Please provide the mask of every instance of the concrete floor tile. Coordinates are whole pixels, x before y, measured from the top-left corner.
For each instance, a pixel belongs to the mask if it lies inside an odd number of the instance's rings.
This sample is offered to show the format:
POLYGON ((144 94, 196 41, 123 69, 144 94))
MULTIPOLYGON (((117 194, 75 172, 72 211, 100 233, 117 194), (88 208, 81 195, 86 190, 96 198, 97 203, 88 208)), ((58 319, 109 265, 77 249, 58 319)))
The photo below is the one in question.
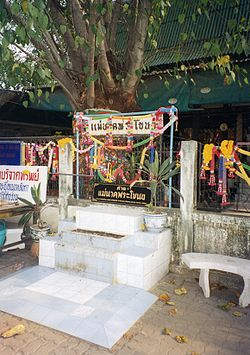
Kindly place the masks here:
POLYGON ((24 271, 18 275, 24 286, 16 287, 14 283, 16 278, 11 277, 5 289, 5 295, 0 296, 0 309, 18 316, 23 317, 46 326, 59 330, 80 338, 105 347, 112 347, 114 344, 145 311, 150 302, 154 296, 147 297, 140 292, 147 294, 145 291, 130 286, 118 285, 110 285, 106 283, 79 277, 74 275, 65 275, 61 272, 52 272, 43 267, 34 267, 34 274, 30 270, 24 271), (139 302, 144 302, 143 306, 139 306, 139 302), (75 287, 68 287, 72 284, 75 287))

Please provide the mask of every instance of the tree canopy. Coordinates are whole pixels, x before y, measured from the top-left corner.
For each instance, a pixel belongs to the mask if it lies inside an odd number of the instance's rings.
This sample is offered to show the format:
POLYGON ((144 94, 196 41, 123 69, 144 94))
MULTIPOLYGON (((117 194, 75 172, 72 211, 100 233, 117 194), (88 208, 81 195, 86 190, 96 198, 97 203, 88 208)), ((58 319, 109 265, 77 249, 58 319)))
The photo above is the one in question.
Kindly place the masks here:
MULTIPOLYGON (((248 56, 249 46, 248 42, 250 23, 248 14, 239 16, 239 7, 247 0, 198 0, 194 2, 179 0, 75 0, 2 0, 0 6, 0 31, 1 51, 0 78, 3 87, 22 88, 35 88, 28 93, 31 101, 43 95, 42 86, 50 87, 51 92, 57 84, 61 87, 72 106, 73 110, 79 110, 96 107, 116 109, 124 111, 137 109, 136 92, 138 85, 143 82, 143 73, 149 70, 145 54, 145 50, 155 55, 160 54, 159 31, 163 23, 169 20, 171 9, 177 8, 177 23, 181 30, 178 42, 171 49, 175 55, 175 63, 169 66, 169 73, 178 77, 192 73, 192 70, 217 70, 224 76, 226 85, 242 76, 247 84, 246 70, 240 66, 240 59, 248 56), (231 12, 226 21, 226 30, 221 38, 201 38, 204 54, 194 62, 180 60, 179 54, 189 40, 195 40, 202 29, 196 24, 199 17, 204 17, 209 24, 211 12, 218 14, 218 26, 220 26, 220 12, 225 6, 229 6, 231 12), (185 26, 188 20, 194 26, 185 26), (234 61, 237 56, 238 62, 234 61)), ((45 93, 49 97, 49 90, 45 93)), ((28 106, 26 100, 23 105, 28 106)))

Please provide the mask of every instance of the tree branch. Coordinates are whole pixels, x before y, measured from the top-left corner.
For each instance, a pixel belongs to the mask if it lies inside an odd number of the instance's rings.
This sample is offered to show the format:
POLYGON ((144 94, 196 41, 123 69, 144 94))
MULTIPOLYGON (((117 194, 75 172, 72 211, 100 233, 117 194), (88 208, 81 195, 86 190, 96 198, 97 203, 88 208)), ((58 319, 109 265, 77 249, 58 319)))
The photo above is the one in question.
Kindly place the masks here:
MULTIPOLYGON (((112 75, 111 71, 106 52, 105 39, 104 37, 99 46, 100 53, 98 59, 98 63, 100 71, 100 74, 101 80, 107 92, 110 91, 114 90, 116 86, 114 81, 112 75)), ((103 37, 104 35, 101 28, 101 24, 99 22, 98 28, 100 32, 102 32, 103 37)))
POLYGON ((115 45, 117 29, 118 22, 121 11, 121 0, 119 0, 114 3, 114 8, 113 8, 111 20, 109 24, 108 31, 109 35, 108 40, 108 44, 111 51, 114 51, 115 49, 115 45))
POLYGON ((50 9, 50 14, 55 26, 56 26, 58 31, 60 31, 60 25, 62 25, 66 26, 67 30, 64 34, 61 34, 64 40, 66 48, 69 54, 72 63, 72 67, 76 69, 75 70, 80 72, 82 69, 83 64, 86 60, 86 56, 84 52, 79 53, 76 49, 74 39, 72 34, 72 30, 70 27, 69 21, 67 21, 66 16, 62 14, 61 10, 56 4, 54 0, 48 0, 48 4, 50 9))
MULTIPOLYGON (((94 75, 95 71, 95 64, 94 60, 95 54, 95 35, 93 31, 92 30, 92 26, 95 24, 96 20, 96 13, 95 9, 94 0, 90 0, 90 19, 89 34, 88 43, 89 41, 90 51, 88 57, 89 74, 87 75, 91 78, 94 75)), ((94 80, 90 80, 89 85, 87 91, 87 103, 88 107, 92 108, 94 107, 95 95, 95 84, 94 80)))
POLYGON ((86 24, 83 20, 83 10, 79 2, 79 0, 72 0, 70 1, 71 13, 72 19, 75 30, 77 34, 87 40, 88 36, 88 32, 86 24))
POLYGON ((151 7, 151 0, 139 0, 135 25, 135 29, 132 34, 131 32, 129 37, 133 36, 134 40, 130 41, 131 45, 128 59, 128 66, 127 75, 124 81, 123 87, 125 92, 132 94, 134 93, 139 82, 140 76, 136 74, 136 70, 141 69, 143 62, 144 50, 147 33, 147 29, 151 7))

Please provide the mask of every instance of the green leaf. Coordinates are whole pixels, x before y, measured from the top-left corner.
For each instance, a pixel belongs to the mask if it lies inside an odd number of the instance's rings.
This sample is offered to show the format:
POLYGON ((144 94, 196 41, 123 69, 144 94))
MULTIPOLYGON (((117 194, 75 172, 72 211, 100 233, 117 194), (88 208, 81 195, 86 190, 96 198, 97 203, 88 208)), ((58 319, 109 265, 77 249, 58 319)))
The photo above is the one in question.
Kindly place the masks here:
POLYGON ((33 102, 35 101, 35 96, 33 92, 31 91, 28 92, 28 93, 30 101, 33 102))
POLYGON ((60 25, 60 30, 63 35, 66 33, 67 29, 68 28, 64 25, 60 25))
POLYGON ((12 71, 15 71, 18 67, 19 69, 19 64, 18 63, 14 63, 14 65, 12 67, 12 71))
POLYGON ((37 92, 38 97, 41 97, 43 93, 41 89, 38 89, 37 92))
POLYGON ((237 24, 237 21, 234 19, 229 19, 228 22, 228 26, 229 30, 231 30, 235 28, 237 24))
POLYGON ((143 96, 146 100, 149 96, 149 94, 148 93, 144 93, 143 96))
POLYGON ((122 75, 121 74, 117 74, 116 77, 117 82, 118 81, 122 80, 122 75))
POLYGON ((157 42, 154 38, 151 42, 152 46, 155 48, 157 48, 157 42))
POLYGON ((44 13, 41 17, 41 24, 44 29, 46 29, 48 26, 48 21, 49 23, 48 16, 45 14, 44 13))
POLYGON ((39 66, 36 70, 37 74, 43 79, 44 79, 46 75, 45 76, 45 71, 41 68, 39 66))
POLYGON ((231 75, 233 81, 237 80, 236 79, 236 73, 235 75, 234 71, 230 71, 230 75, 231 75))
POLYGON ((37 188, 35 186, 31 187, 31 194, 34 201, 36 205, 41 205, 42 203, 40 197, 40 182, 37 188))
POLYGON ((45 93, 45 100, 48 101, 50 94, 49 90, 48 92, 47 90, 45 93))
POLYGON ((13 15, 18 15, 18 14, 20 10, 20 8, 17 2, 15 2, 11 5, 10 9, 13 15))
POLYGON ((181 14, 179 14, 178 17, 178 22, 181 24, 183 24, 185 20, 185 14, 183 13, 181 14))
POLYGON ((184 42, 188 39, 188 34, 186 33, 181 33, 180 36, 181 41, 184 42))
POLYGON ((19 226, 25 226, 29 221, 33 215, 33 211, 29 211, 31 212, 28 212, 21 217, 18 223, 19 226))
POLYGON ((27 100, 24 100, 22 103, 25 108, 27 108, 29 103, 27 100))
MULTIPOLYGON (((30 1, 29 4, 29 9, 30 15, 31 15, 33 19, 37 19, 38 17, 40 18, 39 14, 39 10, 32 4, 31 3, 30 1)), ((41 18, 43 16, 42 14, 41 18)))
POLYGON ((46 68, 45 67, 44 72, 45 76, 49 78, 51 77, 51 73, 50 69, 46 68))
POLYGON ((140 69, 136 69, 135 72, 136 76, 140 78, 142 75, 142 70, 140 69))
POLYGON ((169 166, 170 162, 170 158, 167 158, 162 164, 159 171, 159 175, 163 174, 162 173, 165 169, 165 168, 169 166))
POLYGON ((221 53, 221 51, 219 43, 217 41, 213 43, 211 49, 213 55, 215 56, 219 56, 221 53))
POLYGON ((63 69, 64 69, 66 64, 64 60, 60 59, 59 62, 59 66, 63 69))
POLYGON ((243 82, 248 85, 249 85, 249 82, 247 77, 244 77, 243 82))
POLYGON ((4 36, 2 39, 2 45, 5 49, 6 48, 9 46, 9 42, 4 36))
POLYGON ((211 47, 211 42, 205 42, 203 45, 203 47, 204 49, 209 50, 211 47))
POLYGON ((21 5, 22 9, 25 14, 28 12, 28 0, 22 0, 21 5))
POLYGON ((25 204, 32 207, 34 206, 34 204, 28 200, 20 197, 17 199, 19 200, 25 204))
POLYGON ((86 75, 89 71, 89 66, 87 65, 86 64, 83 68, 83 71, 86 75))
POLYGON ((167 80, 164 81, 164 86, 169 89, 170 85, 169 81, 167 80))

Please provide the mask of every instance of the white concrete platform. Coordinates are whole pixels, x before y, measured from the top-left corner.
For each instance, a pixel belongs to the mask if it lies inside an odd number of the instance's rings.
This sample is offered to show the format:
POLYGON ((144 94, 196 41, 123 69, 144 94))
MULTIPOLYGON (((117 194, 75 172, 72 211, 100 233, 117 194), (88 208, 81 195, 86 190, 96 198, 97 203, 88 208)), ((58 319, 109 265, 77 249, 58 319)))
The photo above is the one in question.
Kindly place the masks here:
POLYGON ((76 210, 76 228, 85 230, 100 231, 108 233, 114 233, 126 235, 133 234, 138 231, 139 231, 143 222, 143 214, 142 210, 135 209, 130 208, 114 207, 109 205, 108 208, 105 206, 98 206, 94 205, 94 206, 83 207, 76 210))
POLYGON ((35 322, 107 348, 111 348, 147 310, 152 304, 156 301, 157 297, 139 288, 122 285, 113 285, 103 282, 95 281, 63 272, 59 272, 49 268, 38 266, 17 272, 11 276, 0 281, 0 310, 35 322))
POLYGON ((72 220, 61 221, 61 226, 65 226, 65 230, 61 232, 60 238, 56 239, 49 237, 40 241, 40 248, 39 265, 54 268, 57 270, 71 272, 83 277, 113 284, 117 283, 141 288, 148 291, 155 284, 169 271, 169 267, 171 252, 171 239, 172 235, 170 229, 166 229, 159 233, 145 232, 141 232, 141 226, 143 222, 143 210, 136 208, 129 208, 113 206, 95 205, 85 207, 77 207, 75 224, 72 220), (70 225, 74 230, 69 230, 70 225))
POLYGON ((171 252, 171 230, 167 229, 160 233, 138 232, 134 235, 115 240, 112 238, 93 236, 72 232, 67 232, 60 237, 50 237, 40 240, 40 246, 39 265, 75 273, 88 278, 111 283, 119 283, 142 288, 148 290, 152 287, 169 271, 169 267, 171 252))

